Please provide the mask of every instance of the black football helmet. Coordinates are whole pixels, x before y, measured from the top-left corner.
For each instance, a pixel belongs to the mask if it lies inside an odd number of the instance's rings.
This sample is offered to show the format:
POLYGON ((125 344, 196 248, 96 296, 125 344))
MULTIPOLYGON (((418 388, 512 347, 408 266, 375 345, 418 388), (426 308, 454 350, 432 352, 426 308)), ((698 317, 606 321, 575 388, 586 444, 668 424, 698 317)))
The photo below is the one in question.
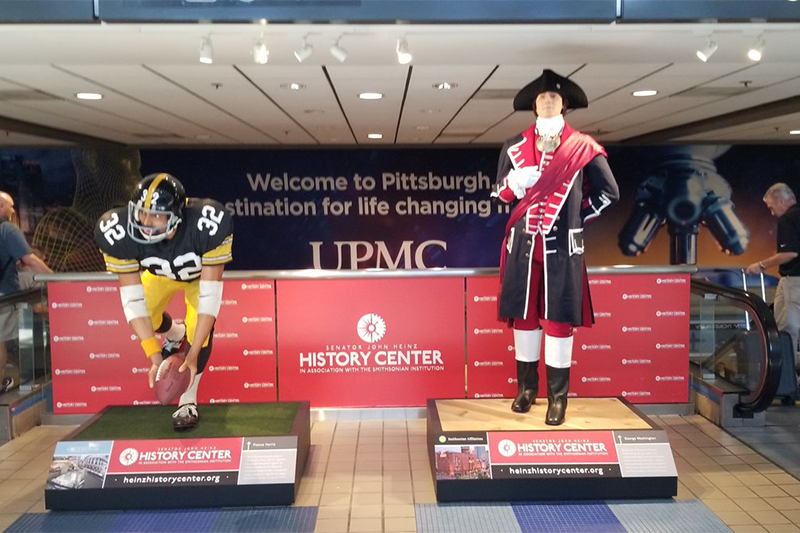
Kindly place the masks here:
POLYGON ((172 175, 165 173, 149 174, 138 183, 129 203, 127 232, 134 241, 144 244, 149 244, 159 242, 163 240, 178 227, 183 217, 183 208, 186 202, 186 195, 183 185, 172 175), (157 215, 166 216, 164 223, 154 226, 150 224, 145 224, 148 215, 157 215))

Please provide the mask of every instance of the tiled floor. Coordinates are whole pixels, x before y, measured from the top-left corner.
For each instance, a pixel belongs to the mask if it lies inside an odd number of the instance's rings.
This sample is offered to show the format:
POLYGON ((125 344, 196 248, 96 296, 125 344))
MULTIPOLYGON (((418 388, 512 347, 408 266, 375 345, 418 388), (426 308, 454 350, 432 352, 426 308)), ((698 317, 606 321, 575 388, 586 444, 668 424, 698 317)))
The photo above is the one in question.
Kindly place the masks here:
MULTIPOLYGON (((575 504, 554 504, 436 505, 426 448, 424 419, 374 419, 374 413, 367 419, 317 420, 312 426, 312 450, 295 506, 318 507, 316 532, 424 532, 444 531, 438 518, 453 513, 466 520, 469 516, 498 515, 497 526, 510 531, 539 531, 546 516, 547 531, 567 531, 567 517, 560 524, 559 513, 568 513, 571 521, 582 512, 592 515, 600 531, 691 531, 694 524, 701 530, 724 531, 721 521, 737 532, 800 532, 800 482, 739 440, 699 416, 653 418, 669 433, 679 473, 679 492, 675 502, 579 502, 575 504)), ((56 441, 71 431, 72 427, 38 427, 0 448, 0 531, 5 529, 25 513, 44 513, 43 487, 56 441)))
POLYGON ((766 413, 766 425, 762 427, 744 427, 731 429, 731 433, 746 444, 757 447, 760 452, 773 462, 781 467, 788 473, 800 479, 800 408, 794 405, 786 406, 775 404, 766 413))

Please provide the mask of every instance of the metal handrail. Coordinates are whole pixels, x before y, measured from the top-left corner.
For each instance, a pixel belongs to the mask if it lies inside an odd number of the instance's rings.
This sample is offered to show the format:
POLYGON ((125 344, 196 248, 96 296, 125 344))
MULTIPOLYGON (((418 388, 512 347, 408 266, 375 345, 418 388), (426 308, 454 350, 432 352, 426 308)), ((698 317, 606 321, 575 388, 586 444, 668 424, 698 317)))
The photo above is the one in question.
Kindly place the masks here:
POLYGON ((41 300, 42 292, 42 287, 33 287, 31 288, 19 291, 0 296, 0 306, 6 305, 6 304, 29 303, 38 299, 41 300))
MULTIPOLYGON (((382 269, 342 270, 321 270, 311 269, 289 270, 229 270, 224 273, 223 278, 233 280, 270 279, 343 279, 372 278, 456 277, 467 276, 498 276, 499 268, 431 268, 429 269, 402 269, 398 270, 382 269)), ((589 267, 587 270, 590 275, 645 274, 694 274, 698 267, 685 265, 675 266, 639 266, 617 265, 615 266, 589 267)), ((47 282, 54 281, 114 281, 118 276, 105 272, 37 274, 34 280, 47 282)))
POLYGON ((735 409, 740 413, 754 413, 766 410, 772 402, 779 387, 782 365, 782 356, 779 337, 779 331, 773 314, 764 300, 756 295, 741 289, 721 285, 693 277, 691 281, 691 292, 701 296, 710 293, 722 296, 736 303, 750 313, 760 323, 764 336, 762 340, 766 359, 761 367, 759 386, 745 394, 740 395, 740 402, 735 409))

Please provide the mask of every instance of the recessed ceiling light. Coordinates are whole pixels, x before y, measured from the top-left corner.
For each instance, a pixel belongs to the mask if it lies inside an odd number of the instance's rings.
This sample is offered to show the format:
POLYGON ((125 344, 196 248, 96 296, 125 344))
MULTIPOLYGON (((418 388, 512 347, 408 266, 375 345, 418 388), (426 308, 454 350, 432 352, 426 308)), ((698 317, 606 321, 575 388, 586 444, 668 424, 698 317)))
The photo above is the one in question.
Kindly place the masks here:
POLYGON ((800 135, 800 130, 790 130, 789 133, 791 135, 800 135))
POLYGON ((304 112, 304 114, 324 114, 324 110, 320 109, 306 109, 302 112, 304 112))
POLYGON ((301 83, 292 82, 290 83, 285 83, 281 84, 281 88, 292 90, 300 90, 306 88, 306 85, 301 83))
POLYGON ((430 129, 430 126, 423 125, 422 125, 415 126, 415 129, 421 131, 425 131, 430 129))
POLYGON ((636 97, 646 97, 653 96, 659 93, 655 90, 639 90, 633 92, 632 95, 636 97))
POLYGON ((376 100, 384 98, 382 93, 372 92, 365 92, 359 94, 359 98, 363 100, 376 100))
POLYGON ((368 138, 373 139, 382 139, 383 137, 383 135, 379 133, 370 133, 369 135, 368 133, 368 138))
POLYGON ((99 100, 103 98, 103 95, 99 93, 87 92, 76 93, 76 98, 84 100, 99 100))
POLYGON ((420 112, 426 114, 433 114, 440 113, 441 111, 441 109, 421 109, 420 112))
POLYGON ((448 90, 454 88, 458 86, 456 83, 443 82, 441 83, 433 84, 433 88, 435 88, 439 90, 448 90))

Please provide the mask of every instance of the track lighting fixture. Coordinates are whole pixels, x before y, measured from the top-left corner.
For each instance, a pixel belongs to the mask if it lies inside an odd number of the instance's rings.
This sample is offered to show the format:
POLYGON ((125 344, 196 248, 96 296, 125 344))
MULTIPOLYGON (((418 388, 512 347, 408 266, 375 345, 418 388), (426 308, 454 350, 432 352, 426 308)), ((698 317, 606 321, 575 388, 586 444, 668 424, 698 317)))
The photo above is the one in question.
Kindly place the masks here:
POLYGON ((297 61, 301 63, 310 57, 313 53, 313 46, 308 43, 307 38, 303 38, 303 47, 293 53, 297 61))
POLYGON ((760 36, 756 38, 754 43, 749 50, 747 54, 749 59, 753 61, 760 61, 763 55, 765 47, 765 40, 760 36))
POLYGON ((330 48, 329 50, 332 56, 338 60, 338 61, 343 63, 348 57, 348 52, 339 45, 341 37, 339 37, 334 44, 330 48))
POLYGON ((711 57, 717 50, 718 46, 716 42, 709 38, 704 46, 696 52, 697 57, 703 62, 707 62, 711 57))
POLYGON ((409 51, 408 44, 405 38, 399 38, 397 41, 396 50, 398 62, 403 65, 407 64, 411 62, 413 58, 409 51))
POLYGON ((213 46, 211 41, 210 36, 202 38, 199 54, 199 62, 206 64, 213 64, 213 46))
POLYGON ((269 50, 266 45, 264 41, 263 36, 255 41, 253 49, 253 59, 256 64, 260 64, 262 65, 267 63, 269 59, 269 50))

